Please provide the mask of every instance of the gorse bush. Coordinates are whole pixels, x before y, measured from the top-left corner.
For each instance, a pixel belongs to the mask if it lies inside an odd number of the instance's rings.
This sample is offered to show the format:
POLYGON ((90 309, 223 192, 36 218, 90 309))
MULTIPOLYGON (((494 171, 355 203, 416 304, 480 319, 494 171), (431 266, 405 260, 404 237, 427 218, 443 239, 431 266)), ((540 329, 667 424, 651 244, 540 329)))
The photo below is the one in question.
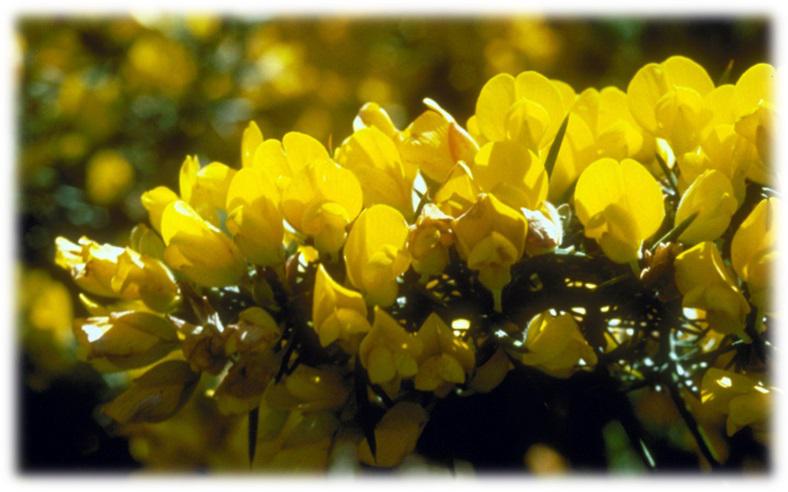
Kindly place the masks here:
MULTIPOLYGON (((779 199, 770 187, 774 68, 767 64, 752 65, 736 82, 715 84, 702 66, 682 55, 642 66, 624 91, 614 86, 577 93, 567 84, 533 71, 495 76, 480 89, 475 112, 464 126, 432 99, 424 99, 426 110, 401 130, 378 103, 363 104, 346 139, 326 145, 304 133, 290 132, 279 139, 265 138, 254 121, 243 132, 239 167, 187 157, 180 170, 178 191, 159 186, 141 195, 150 223, 135 226, 126 247, 58 237, 55 262, 71 273, 90 316, 74 323, 81 356, 102 372, 132 371, 134 382, 101 410, 123 427, 184 417, 179 411, 196 393, 209 396, 222 414, 248 417, 248 456, 254 469, 325 469, 342 445, 362 464, 395 468, 415 451, 438 401, 494 391, 511 371, 537 371, 554 381, 589 374, 608 382, 618 396, 645 386, 670 396, 706 465, 724 466, 729 438, 747 427, 756 441, 767 444, 771 391, 767 368, 770 324, 776 308, 770 301, 771 277, 778 255, 776 244, 779 199)), ((647 466, 658 466, 633 422, 621 421, 647 466)), ((195 434, 210 432, 195 425, 195 434)))

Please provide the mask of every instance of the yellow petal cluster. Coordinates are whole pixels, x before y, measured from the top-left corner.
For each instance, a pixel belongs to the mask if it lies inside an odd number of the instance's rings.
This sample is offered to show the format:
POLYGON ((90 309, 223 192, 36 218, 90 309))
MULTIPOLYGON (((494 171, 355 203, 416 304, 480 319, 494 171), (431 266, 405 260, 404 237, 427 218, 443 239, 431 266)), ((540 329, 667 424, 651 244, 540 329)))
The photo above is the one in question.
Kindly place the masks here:
POLYGON ((367 319, 367 305, 362 295, 337 283, 328 273, 322 264, 318 266, 315 279, 313 296, 312 317, 313 326, 318 335, 321 346, 325 347, 336 341, 349 353, 355 353, 362 338, 370 329, 370 325, 367 319))
POLYGON ((734 270, 747 284, 752 303, 768 313, 772 311, 769 296, 772 277, 778 263, 779 255, 777 244, 777 235, 779 220, 780 199, 776 198, 769 198, 760 201, 739 227, 734 236, 731 245, 731 260, 734 270))
POLYGON ((417 375, 414 380, 415 388, 422 391, 433 391, 440 396, 446 394, 456 384, 463 384, 466 380, 466 375, 472 371, 475 366, 475 355, 473 347, 455 335, 447 324, 436 313, 431 313, 420 327, 417 336, 421 341, 423 347, 417 375))
POLYGON ((521 357, 521 361, 525 364, 536 368, 552 376, 565 379, 579 369, 593 369, 597 362, 597 357, 593 349, 584 338, 575 319, 567 313, 557 315, 549 312, 543 312, 536 316, 528 323, 526 339, 524 345, 527 350, 521 357))
POLYGON ((370 380, 374 384, 384 384, 403 378, 411 378, 418 373, 418 360, 423 351, 423 342, 415 335, 408 332, 390 315, 376 306, 374 312, 374 321, 371 329, 360 344, 359 355, 362 366, 366 369, 370 380))

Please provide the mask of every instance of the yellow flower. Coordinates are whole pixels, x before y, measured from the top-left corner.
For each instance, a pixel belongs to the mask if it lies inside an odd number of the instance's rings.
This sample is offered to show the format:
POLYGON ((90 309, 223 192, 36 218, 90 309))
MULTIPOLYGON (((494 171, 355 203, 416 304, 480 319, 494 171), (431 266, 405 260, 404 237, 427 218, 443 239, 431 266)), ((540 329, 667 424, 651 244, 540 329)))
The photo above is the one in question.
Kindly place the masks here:
POLYGON ((677 155, 693 149, 698 143, 702 133, 713 116, 704 99, 714 88, 714 84, 703 67, 688 58, 680 56, 673 56, 660 63, 650 63, 641 68, 630 81, 627 90, 629 107, 634 117, 642 127, 652 134, 666 140, 677 155))
POLYGON ((247 259, 252 263, 263 266, 272 266, 280 264, 284 261, 283 241, 284 237, 283 217, 279 209, 279 192, 274 183, 258 168, 246 167, 237 172, 231 182, 227 192, 227 212, 226 227, 236 244, 247 259))
POLYGON ((193 373, 186 362, 174 360, 169 360, 155 366, 133 381, 129 388, 103 407, 104 413, 122 424, 142 422, 159 422, 170 418, 186 403, 199 380, 199 373, 193 373))
POLYGON ((779 217, 780 200, 776 198, 769 198, 760 201, 739 227, 734 236, 731 245, 731 261, 734 269, 741 279, 747 282, 752 303, 770 314, 771 310, 769 297, 772 273, 776 268, 779 255, 777 247, 777 232, 779 217))
POLYGON ((214 395, 219 411, 225 415, 234 415, 245 414, 260 405, 262 395, 277 372, 281 362, 280 358, 271 351, 255 351, 242 354, 230 368, 216 388, 214 395))
POLYGON ((662 191, 658 182, 642 165, 630 158, 619 162, 607 157, 594 162, 583 172, 577 183, 574 196, 575 209, 579 219, 585 228, 585 235, 596 240, 606 255, 615 262, 624 263, 637 259, 642 242, 658 230, 665 214, 662 191))
POLYGON ((494 195, 508 206, 515 208, 525 207, 531 209, 538 209, 547 196, 548 190, 548 178, 543 164, 535 154, 523 145, 512 141, 486 143, 477 153, 472 170, 475 181, 483 191, 494 195))
POLYGON ((271 407, 263 400, 260 406, 257 443, 253 469, 277 472, 304 472, 313 473, 327 469, 329 462, 329 457, 334 437, 339 427, 338 419, 330 412, 307 412, 285 410, 271 407))
POLYGON ((366 127, 355 132, 345 140, 335 153, 336 161, 354 173, 364 191, 364 207, 370 207, 376 204, 385 204, 396 209, 406 217, 413 216, 413 209, 411 193, 414 175, 407 174, 395 142, 376 127, 366 127))
POLYGON ((369 303, 386 307, 394 303, 398 292, 397 277, 406 271, 411 261, 405 247, 408 232, 408 226, 404 218, 398 211, 388 205, 374 205, 362 212, 352 227, 344 248, 344 257, 349 281, 355 287, 361 290, 369 303))
POLYGON ((418 374, 418 359, 423 349, 421 340, 413 334, 408 332, 393 318, 377 306, 374 309, 374 321, 371 329, 362 341, 359 348, 359 355, 362 366, 367 370, 370 382, 374 384, 385 384, 400 378, 410 378, 418 374))
POLYGON ((33 269, 22 271, 17 298, 20 306, 20 310, 27 313, 27 319, 32 327, 38 330, 49 332, 58 345, 64 348, 70 347, 73 339, 72 329, 73 319, 73 306, 71 293, 65 285, 51 277, 45 270, 33 269))
POLYGON ((428 414, 419 404, 410 402, 399 402, 389 409, 378 423, 374 431, 376 447, 376 452, 373 456, 367 440, 363 439, 358 446, 358 456, 360 461, 368 465, 389 468, 398 466, 415 448, 422 431, 428 420, 428 414))
MULTIPOLYGON (((245 162, 244 167, 254 167, 263 171, 276 185, 279 190, 283 192, 297 175, 308 165, 313 162, 330 160, 330 156, 325 148, 319 141, 308 135, 298 132, 288 132, 281 140, 271 139, 264 140, 256 146, 251 158, 251 162, 243 160, 243 140, 242 144, 242 162, 245 162)), ((247 148, 253 146, 257 138, 252 128, 247 136, 247 148)))
POLYGON ((460 384, 465 382, 467 373, 471 372, 475 366, 475 354, 473 348, 466 342, 455 336, 449 327, 436 313, 431 313, 424 322, 417 333, 417 337, 421 340, 423 347, 419 363, 419 369, 414 381, 416 389, 422 391, 433 391, 440 396, 447 394, 454 384, 460 384))
POLYGON ((436 206, 427 202, 418 218, 415 225, 411 226, 408 238, 408 250, 411 256, 413 269, 421 275, 421 280, 425 281, 431 276, 438 275, 443 272, 449 261, 449 248, 454 242, 454 237, 451 228, 452 217, 445 214, 436 206))
POLYGON ((246 264, 234 243, 216 227, 203 219, 184 201, 178 200, 167 205, 162 214, 161 225, 161 234, 165 244, 164 259, 168 265, 195 283, 207 287, 218 287, 236 284, 246 272, 246 264))
POLYGON ((475 373, 469 382, 469 388, 481 393, 488 393, 497 387, 505 378, 509 371, 513 369, 514 367, 505 352, 503 348, 499 347, 490 359, 476 369, 475 373))
POLYGON ((357 131, 367 127, 375 127, 389 137, 395 139, 399 135, 399 131, 396 127, 388 114, 379 104, 372 102, 366 102, 360 109, 353 123, 353 130, 357 131))
POLYGON ((425 111, 418 117, 400 134, 398 147, 403 160, 408 165, 416 167, 429 179, 437 183, 443 183, 446 179, 453 167, 458 161, 471 162, 477 150, 478 146, 472 137, 461 127, 457 124, 453 117, 430 99, 424 101, 431 109, 425 111))
POLYGON ((151 313, 126 311, 113 313, 108 316, 94 317, 76 320, 74 327, 74 334, 79 346, 79 350, 82 356, 100 371, 109 372, 124 370, 146 366, 162 358, 174 349, 178 342, 175 325, 163 318, 151 313))
POLYGON ((745 193, 745 178, 750 168, 757 165, 758 157, 756 148, 744 138, 734 132, 732 124, 721 124, 710 128, 704 137, 700 147, 691 152, 678 156, 677 163, 680 171, 679 176, 679 189, 683 191, 701 174, 706 170, 713 169, 723 173, 728 179, 733 187, 735 199, 740 203, 744 201, 745 193))
POLYGON ((101 245, 85 237, 79 238, 79 245, 59 236, 56 240, 56 251, 55 262, 61 267, 68 270, 77 285, 87 292, 98 296, 118 299, 133 300, 141 299, 151 309, 162 312, 171 311, 180 300, 180 291, 171 273, 160 261, 140 254, 128 248, 121 248, 108 244, 101 245))
POLYGON ((499 74, 489 80, 482 88, 476 103, 475 124, 486 141, 491 142, 506 140, 516 141, 533 151, 549 146, 566 114, 566 109, 561 92, 553 82, 535 71, 526 71, 519 74, 516 78, 508 74, 499 74))
POLYGON ((338 340, 343 349, 350 353, 355 353, 362 336, 370 330, 370 326, 367 320, 367 306, 361 294, 357 292, 342 286, 332 279, 321 263, 316 272, 314 287, 312 314, 313 326, 318 335, 321 345, 325 347, 338 340))
POLYGON ((557 315, 545 311, 532 319, 528 324, 525 345, 528 352, 521 356, 521 361, 525 364, 536 368, 552 376, 560 378, 567 378, 578 369, 593 369, 597 362, 597 357, 593 349, 584 338, 575 319, 568 313, 557 315))
POLYGON ((303 412, 313 412, 339 409, 343 406, 350 392, 343 382, 342 376, 336 368, 328 367, 319 368, 311 367, 301 364, 290 374, 278 383, 269 384, 263 396, 266 403, 271 408, 278 409, 297 410, 303 412))
POLYGON ((481 190, 474 180, 473 175, 469 167, 464 163, 460 162, 454 166, 443 184, 435 194, 433 200, 440 210, 453 217, 458 217, 462 214, 475 203, 481 190))
POLYGON ((500 312, 502 290, 511 280, 510 267, 523 256, 528 226, 524 216, 506 205, 490 194, 482 194, 473 206, 461 216, 454 220, 453 227, 457 240, 458 253, 467 263, 469 268, 479 272, 479 280, 493 295, 495 310, 500 312))
POLYGON ((258 148, 263 142, 263 135, 258 126, 254 121, 250 121, 244 130, 242 135, 241 146, 241 156, 242 168, 251 167, 253 164, 255 154, 258 148))
POLYGON ((771 409, 771 391, 762 384, 744 375, 715 368, 709 368, 703 376, 701 384, 701 411, 707 413, 709 417, 726 416, 726 432, 728 436, 732 436, 742 428, 750 425, 756 433, 765 434, 768 430, 768 419, 771 409))
POLYGON ((282 330, 270 314, 260 307, 250 307, 239 313, 237 323, 228 325, 223 333, 225 340, 224 351, 226 355, 256 351, 260 352, 272 349, 279 340, 282 334, 282 330))
POLYGON ((711 169, 699 175, 684 193, 679 203, 675 218, 675 224, 677 225, 688 219, 692 214, 698 214, 693 220, 688 228, 679 236, 679 240, 688 244, 695 244, 699 242, 716 240, 726 230, 732 216, 738 207, 733 188, 728 178, 722 172, 711 169))
POLYGON ((764 62, 751 67, 740 77, 735 86, 733 95, 736 132, 756 146, 760 158, 756 165, 749 167, 748 178, 767 186, 771 181, 769 165, 771 156, 770 147, 774 132, 773 127, 774 114, 776 105, 773 94, 774 79, 776 75, 774 67, 764 62))
POLYGON ((362 205, 362 188, 352 172, 339 166, 329 159, 312 161, 297 173, 283 193, 281 208, 284 216, 295 229, 315 239, 315 248, 325 253, 333 255, 342 247, 346 237, 346 228, 360 212, 362 205))
POLYGON ((186 158, 180 169, 179 182, 180 198, 187 203, 202 217, 218 228, 221 224, 221 216, 220 212, 225 210, 228 189, 236 171, 219 162, 213 162, 201 168, 196 156, 186 158))
POLYGON ((750 309, 746 300, 735 285, 734 279, 724 263, 718 249, 712 242, 707 241, 698 244, 678 255, 674 263, 676 285, 683 296, 682 303, 683 307, 705 309, 709 326, 718 332, 737 335, 746 340, 750 339, 744 332, 745 318, 750 309))
POLYGON ((134 177, 134 168, 120 153, 110 150, 102 150, 93 155, 87 165, 85 189, 90 200, 100 205, 111 205, 124 197, 133 183, 134 177))

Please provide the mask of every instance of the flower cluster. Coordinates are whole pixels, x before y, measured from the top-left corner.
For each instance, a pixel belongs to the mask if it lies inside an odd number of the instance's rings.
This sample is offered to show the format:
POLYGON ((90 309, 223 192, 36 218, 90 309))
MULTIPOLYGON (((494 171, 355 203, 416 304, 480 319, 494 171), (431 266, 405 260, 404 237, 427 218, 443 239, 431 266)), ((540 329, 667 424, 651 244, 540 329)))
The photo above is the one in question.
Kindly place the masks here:
POLYGON ((776 308, 769 302, 770 274, 778 257, 776 238, 778 199, 771 188, 770 145, 774 119, 773 68, 765 63, 752 66, 733 84, 715 85, 703 67, 682 56, 641 67, 624 90, 614 87, 576 92, 571 86, 533 71, 495 76, 481 88, 474 113, 464 126, 433 100, 425 99, 426 109, 404 128, 398 128, 380 104, 366 103, 359 111, 350 134, 333 149, 299 131, 268 139, 252 121, 242 135, 239 167, 187 157, 181 167, 177 191, 159 186, 141 195, 151 225, 138 224, 126 247, 57 238, 57 260, 85 293, 80 298, 92 316, 77 321, 73 330, 86 360, 102 371, 140 370, 141 375, 103 411, 121 424, 163 421, 175 415, 199 386, 226 415, 249 415, 254 467, 327 466, 338 442, 351 440, 358 460, 372 466, 395 467, 413 452, 436 400, 493 391, 514 367, 566 380, 579 371, 606 371, 622 385, 669 385, 704 425, 723 418, 728 436, 749 425, 761 431, 768 415, 769 379, 760 367, 740 354, 768 351, 768 322, 776 308))

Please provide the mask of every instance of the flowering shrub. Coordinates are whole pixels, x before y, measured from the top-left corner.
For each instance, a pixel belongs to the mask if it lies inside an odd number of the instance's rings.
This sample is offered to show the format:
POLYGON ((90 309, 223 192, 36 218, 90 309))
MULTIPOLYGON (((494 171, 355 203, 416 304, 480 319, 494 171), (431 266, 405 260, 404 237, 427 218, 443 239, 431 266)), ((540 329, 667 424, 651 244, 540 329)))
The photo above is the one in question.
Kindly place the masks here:
MULTIPOLYGON (((776 309, 769 301, 770 274, 777 260, 776 235, 779 199, 770 187, 774 68, 764 63, 751 67, 734 83, 714 84, 704 68, 684 56, 642 66, 624 90, 613 87, 576 93, 569 85, 533 71, 495 75, 480 89, 475 112, 463 125, 433 100, 425 99, 426 110, 404 129, 398 129, 380 105, 370 102, 360 108, 351 134, 332 149, 306 134, 291 131, 279 139, 265 137, 253 121, 243 133, 238 167, 186 157, 180 171, 178 191, 158 186, 141 196, 150 223, 135 226, 126 247, 58 237, 56 263, 71 272, 90 317, 77 320, 73 329, 83 357, 101 371, 131 371, 137 376, 126 390, 103 407, 103 412, 124 427, 181 418, 179 410, 200 392, 211 397, 222 414, 248 417, 248 454, 254 469, 325 469, 339 449, 351 449, 353 459, 374 467, 395 467, 413 453, 438 401, 494 391, 512 370, 537 371, 560 381, 588 372, 612 383, 619 394, 646 386, 668 395, 691 432, 703 461, 715 468, 726 461, 725 439, 747 427, 766 443, 771 390, 765 364, 770 350, 769 328, 776 309)), ((630 422, 625 429, 647 464, 656 466, 643 439, 637 442, 630 422)))

